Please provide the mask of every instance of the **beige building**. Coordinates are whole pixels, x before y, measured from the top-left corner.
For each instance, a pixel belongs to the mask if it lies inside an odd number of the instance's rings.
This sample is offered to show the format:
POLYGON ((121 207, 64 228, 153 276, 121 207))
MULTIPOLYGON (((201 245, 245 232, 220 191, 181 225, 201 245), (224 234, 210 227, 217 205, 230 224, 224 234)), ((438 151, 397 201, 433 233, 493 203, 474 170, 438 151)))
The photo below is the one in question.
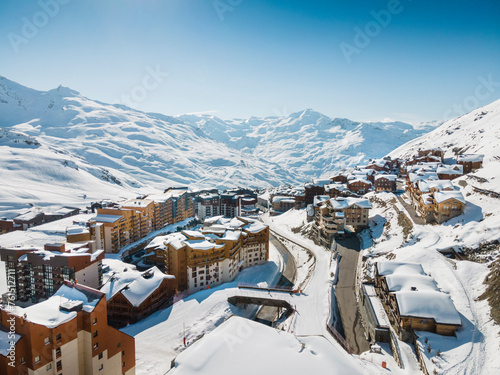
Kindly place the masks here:
POLYGON ((146 248, 146 252, 152 255, 147 259, 163 268, 170 274, 175 276, 180 291, 185 290, 191 293, 232 281, 241 269, 248 267, 265 263, 269 256, 269 227, 256 220, 241 217, 230 219, 216 217, 207 220, 204 228, 199 231, 192 231, 186 230, 157 238, 146 248))

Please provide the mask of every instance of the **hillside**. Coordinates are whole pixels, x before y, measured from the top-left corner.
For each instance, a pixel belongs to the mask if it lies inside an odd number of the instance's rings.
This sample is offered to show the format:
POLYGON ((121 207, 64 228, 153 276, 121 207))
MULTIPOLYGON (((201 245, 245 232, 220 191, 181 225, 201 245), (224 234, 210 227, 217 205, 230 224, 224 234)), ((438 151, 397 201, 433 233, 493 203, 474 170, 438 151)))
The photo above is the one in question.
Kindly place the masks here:
POLYGON ((180 115, 175 117, 137 111, 122 105, 112 105, 92 100, 69 88, 61 87, 47 91, 33 90, 0 76, 0 156, 3 162, 0 168, 0 216, 7 216, 28 205, 67 204, 83 206, 93 199, 138 195, 172 186, 211 187, 225 188, 238 186, 261 187, 281 185, 285 183, 300 184, 313 177, 382 156, 395 147, 432 129, 434 125, 424 125, 417 128, 401 122, 383 123, 363 123, 342 119, 332 119, 310 109, 283 117, 224 120, 211 116, 180 115))

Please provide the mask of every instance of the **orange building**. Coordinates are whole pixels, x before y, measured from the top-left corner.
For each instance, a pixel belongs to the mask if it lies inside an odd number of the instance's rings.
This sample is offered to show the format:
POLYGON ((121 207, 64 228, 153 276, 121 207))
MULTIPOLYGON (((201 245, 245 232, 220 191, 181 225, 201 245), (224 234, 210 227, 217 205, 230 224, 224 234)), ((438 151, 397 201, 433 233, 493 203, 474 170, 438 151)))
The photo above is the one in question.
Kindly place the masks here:
POLYGON ((0 373, 7 375, 30 374, 69 374, 73 375, 102 374, 124 374, 131 375, 135 373, 135 342, 133 338, 107 325, 107 310, 105 294, 93 289, 69 282, 65 282, 54 296, 45 301, 26 308, 2 305, 0 312, 0 340, 8 339, 11 343, 7 352, 0 349, 0 373))

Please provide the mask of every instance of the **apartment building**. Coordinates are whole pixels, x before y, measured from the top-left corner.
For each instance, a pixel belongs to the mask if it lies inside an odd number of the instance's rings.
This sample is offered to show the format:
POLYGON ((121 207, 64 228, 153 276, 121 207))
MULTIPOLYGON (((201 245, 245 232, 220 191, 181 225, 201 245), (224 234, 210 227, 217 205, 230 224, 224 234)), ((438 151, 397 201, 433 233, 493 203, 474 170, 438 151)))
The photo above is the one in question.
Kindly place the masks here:
POLYGON ((377 192, 395 192, 396 190, 396 180, 397 176, 395 175, 381 174, 374 177, 374 190, 377 192))
POLYGON ((65 281, 77 281, 83 285, 96 288, 102 283, 102 260, 104 256, 104 250, 98 250, 93 242, 82 244, 73 245, 64 243, 56 244, 47 244, 43 249, 31 248, 0 248, 0 259, 5 262, 7 274, 15 279, 10 292, 14 300, 24 302, 29 301, 36 302, 51 297, 57 289, 63 285, 65 281))
POLYGON ((344 198, 333 198, 320 201, 318 207, 315 211, 315 218, 313 228, 319 241, 325 246, 329 246, 335 236, 344 234, 345 229, 348 225, 356 231, 364 228, 368 225, 369 211, 372 207, 369 199, 350 197, 344 198))
POLYGON ((372 182, 366 179, 357 177, 359 178, 356 178, 348 181, 348 188, 350 191, 355 193, 359 195, 363 195, 370 191, 372 187, 372 182))
POLYGON ((106 374, 120 374, 133 375, 135 371, 135 342, 133 338, 107 325, 107 310, 105 294, 94 289, 67 281, 49 299, 26 308, 2 304, 0 308, 0 341, 5 343, 9 342, 15 355, 11 356, 5 350, 0 350, 0 373, 7 375, 32 374, 69 374, 73 375, 106 374), (14 337, 10 339, 8 332, 12 332, 14 337))
POLYGON ((198 201, 197 205, 198 211, 198 216, 199 220, 203 220, 208 217, 219 216, 221 213, 221 199, 219 194, 208 193, 198 196, 198 201))
POLYGON ((240 217, 230 219, 220 216, 206 220, 204 228, 198 231, 185 230, 179 233, 174 233, 154 240, 154 245, 146 246, 146 253, 151 254, 148 259, 161 267, 176 278, 179 290, 186 290, 190 293, 231 281, 241 269, 252 266, 262 264, 268 260, 269 254, 269 227, 256 220, 240 217))

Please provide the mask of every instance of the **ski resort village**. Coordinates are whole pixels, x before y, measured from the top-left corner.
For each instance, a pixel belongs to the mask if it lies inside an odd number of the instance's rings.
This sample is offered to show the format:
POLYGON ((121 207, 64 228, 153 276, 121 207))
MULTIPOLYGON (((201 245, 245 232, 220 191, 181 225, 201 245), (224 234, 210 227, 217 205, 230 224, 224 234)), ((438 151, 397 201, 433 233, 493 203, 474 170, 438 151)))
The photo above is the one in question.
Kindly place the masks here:
MULTIPOLYGON (((99 159, 116 160, 96 168, 97 149, 75 158, 76 145, 58 139, 52 131, 59 121, 71 122, 71 118, 50 117, 3 128, 0 137, 2 160, 2 218, 0 222, 0 258, 1 262, 0 369, 1 374, 253 374, 257 373, 324 374, 500 374, 499 242, 500 238, 500 101, 453 120, 430 126, 406 140, 398 135, 388 147, 370 155, 340 149, 336 167, 321 170, 316 162, 305 159, 308 170, 292 176, 278 165, 251 163, 252 154, 234 163, 237 153, 212 154, 208 145, 202 158, 213 165, 226 165, 225 173, 197 172, 183 184, 165 184, 152 173, 141 180, 137 168, 116 150, 103 147, 99 159), (40 180, 39 189, 13 172, 24 168, 32 170, 32 177, 40 180), (274 168, 273 178, 264 176, 274 168), (257 179, 268 182, 258 187, 257 179)), ((95 113, 84 122, 67 130, 81 132, 80 143, 98 126, 109 115, 138 127, 149 121, 168 129, 198 129, 192 142, 225 144, 202 135, 205 124, 224 122, 212 116, 161 118, 92 101, 70 90, 60 88, 36 100, 72 106, 73 113, 95 113)), ((340 122, 308 110, 282 118, 254 120, 252 126, 313 127, 324 127, 328 121, 343 140, 355 131, 362 150, 385 123, 335 125, 340 122)), ((41 94, 2 78, 0 89, 13 118, 24 113, 11 98, 34 97, 41 94)), ((113 140, 124 149, 131 134, 122 123, 113 140)), ((408 129, 409 125, 393 124, 394 129, 408 129)), ((154 142, 146 153, 156 154, 154 142)), ((141 137, 150 137, 146 126, 141 137)), ((189 168, 178 165, 178 174, 189 168)), ((236 125, 224 124, 226 132, 236 125)))
POLYGON ((136 1, 2 0, 0 4, 0 375, 500 375, 500 1, 434 1, 146 0, 136 1))

